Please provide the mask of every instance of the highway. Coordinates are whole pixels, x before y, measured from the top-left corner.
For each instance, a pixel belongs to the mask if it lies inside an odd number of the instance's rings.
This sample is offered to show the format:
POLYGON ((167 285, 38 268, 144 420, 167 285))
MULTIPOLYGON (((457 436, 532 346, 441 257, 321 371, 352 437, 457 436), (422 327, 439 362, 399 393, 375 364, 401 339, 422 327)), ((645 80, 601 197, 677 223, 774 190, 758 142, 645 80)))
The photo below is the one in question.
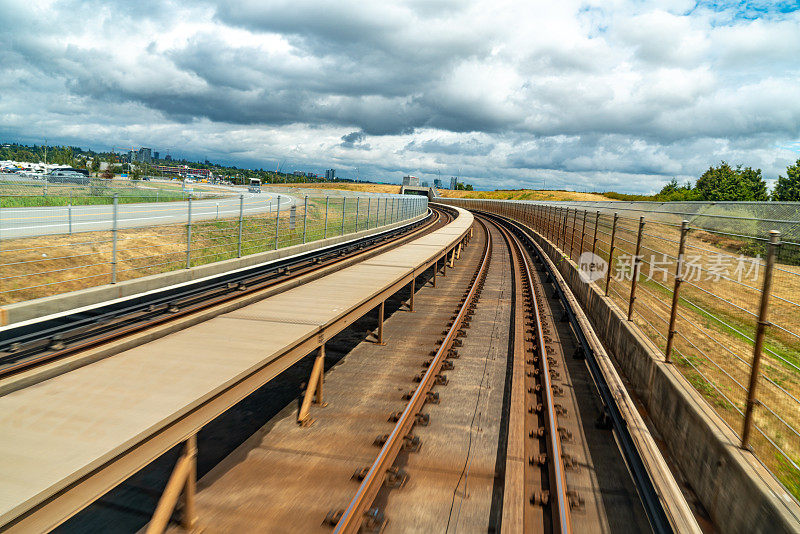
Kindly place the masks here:
MULTIPOLYGON (((0 238, 5 239, 92 231, 111 230, 113 225, 113 205, 79 205, 77 206, 6 208, 0 209, 0 238)), ((187 219, 189 206, 188 202, 163 202, 159 203, 142 203, 118 204, 117 229, 141 227, 164 224, 185 223, 187 219)), ((239 195, 207 200, 196 200, 192 202, 192 221, 209 220, 217 218, 238 217, 240 212, 240 200, 239 195)), ((297 203, 296 199, 290 196, 273 193, 244 193, 243 202, 243 211, 245 215, 274 212, 280 203, 280 210, 288 209, 297 203)))

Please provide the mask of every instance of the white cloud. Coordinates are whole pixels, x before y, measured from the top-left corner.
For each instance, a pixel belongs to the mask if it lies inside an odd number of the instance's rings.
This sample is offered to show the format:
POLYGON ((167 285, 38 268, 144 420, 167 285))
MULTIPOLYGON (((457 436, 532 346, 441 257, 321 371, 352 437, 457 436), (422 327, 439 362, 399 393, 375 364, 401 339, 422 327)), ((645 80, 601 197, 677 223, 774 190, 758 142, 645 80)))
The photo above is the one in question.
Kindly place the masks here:
POLYGON ((375 179, 398 178, 404 173, 461 175, 484 187, 532 184, 579 189, 654 190, 674 176, 688 180, 722 159, 763 168, 767 176, 775 176, 796 157, 800 128, 799 12, 781 13, 764 4, 715 6, 680 0, 641 3, 630 0, 570 0, 559 2, 412 0, 384 3, 304 1, 182 2, 0 2, 5 31, 0 37, 0 137, 28 140, 49 139, 101 148, 141 145, 260 167, 288 158, 298 167, 355 169, 375 179))

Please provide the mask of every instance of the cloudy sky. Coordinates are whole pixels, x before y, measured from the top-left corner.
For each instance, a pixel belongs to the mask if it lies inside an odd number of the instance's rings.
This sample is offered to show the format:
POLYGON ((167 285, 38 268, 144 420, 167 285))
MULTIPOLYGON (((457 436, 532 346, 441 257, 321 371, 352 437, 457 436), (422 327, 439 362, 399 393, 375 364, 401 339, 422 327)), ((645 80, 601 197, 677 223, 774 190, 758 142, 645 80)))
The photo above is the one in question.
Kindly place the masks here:
POLYGON ((744 2, 588 0, 525 1, 409 0, 395 2, 290 0, 93 2, 0 0, 0 138, 5 141, 72 144, 99 149, 146 146, 175 155, 270 169, 285 160, 284 170, 318 170, 334 166, 341 175, 397 182, 407 172, 426 179, 457 174, 480 189, 527 186, 581 190, 655 191, 671 178, 692 179, 720 160, 760 167, 772 180, 800 155, 800 3, 762 0, 744 2))

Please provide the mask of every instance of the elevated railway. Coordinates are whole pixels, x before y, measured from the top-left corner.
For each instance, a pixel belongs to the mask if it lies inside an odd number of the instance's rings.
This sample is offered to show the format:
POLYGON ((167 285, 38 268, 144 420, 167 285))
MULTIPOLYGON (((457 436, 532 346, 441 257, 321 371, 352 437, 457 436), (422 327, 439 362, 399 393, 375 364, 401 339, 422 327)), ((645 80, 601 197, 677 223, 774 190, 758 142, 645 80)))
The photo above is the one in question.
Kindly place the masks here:
POLYGON ((0 413, 1 451, 15 461, 0 465, 0 531, 80 530, 93 502, 177 445, 181 450, 155 505, 141 521, 149 532, 201 528, 208 532, 242 531, 353 532, 363 531, 642 532, 700 532, 693 514, 597 338, 556 270, 522 227, 502 217, 439 207, 418 225, 202 281, 9 328, 0 347, 0 413), (209 471, 198 474, 197 455, 208 445, 198 431, 306 357, 313 361, 303 394, 209 471), (329 351, 348 353, 332 367, 329 351))

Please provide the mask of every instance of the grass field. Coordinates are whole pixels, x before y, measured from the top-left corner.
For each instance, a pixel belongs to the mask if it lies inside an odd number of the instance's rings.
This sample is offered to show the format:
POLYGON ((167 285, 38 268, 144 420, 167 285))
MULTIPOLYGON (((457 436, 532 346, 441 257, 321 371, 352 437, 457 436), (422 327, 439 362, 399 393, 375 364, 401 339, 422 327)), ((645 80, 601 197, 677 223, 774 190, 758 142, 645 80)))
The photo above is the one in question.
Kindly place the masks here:
MULTIPOLYGON (((600 194, 563 191, 532 190, 528 189, 514 190, 479 191, 469 191, 438 189, 440 195, 446 198, 502 199, 517 200, 575 201, 609 201, 609 199, 600 194)), ((342 190, 373 193, 396 194, 400 192, 400 185, 356 183, 348 183, 307 183, 285 184, 273 184, 282 187, 288 187, 322 189, 342 190)))
POLYGON ((450 198, 485 199, 514 200, 555 201, 609 201, 609 199, 600 194, 563 191, 537 190, 524 189, 516 190, 476 191, 462 191, 441 189, 439 192, 443 197, 450 198))
MULTIPOLYGON (((47 207, 73 205, 100 205, 113 203, 113 195, 117 193, 118 203, 133 203, 166 202, 186 200, 190 195, 182 191, 182 185, 177 183, 143 182, 131 182, 127 180, 95 180, 89 185, 67 184, 24 183, 0 181, 0 208, 23 207, 47 207)), ((194 186, 194 197, 201 193, 204 197, 220 195, 219 191, 194 186)))
POLYGON ((289 183, 265 184, 263 187, 268 190, 270 185, 281 188, 327 189, 328 190, 339 190, 370 193, 393 194, 399 194, 400 190, 400 185, 382 184, 356 183, 343 182, 329 183, 321 183, 289 183))

